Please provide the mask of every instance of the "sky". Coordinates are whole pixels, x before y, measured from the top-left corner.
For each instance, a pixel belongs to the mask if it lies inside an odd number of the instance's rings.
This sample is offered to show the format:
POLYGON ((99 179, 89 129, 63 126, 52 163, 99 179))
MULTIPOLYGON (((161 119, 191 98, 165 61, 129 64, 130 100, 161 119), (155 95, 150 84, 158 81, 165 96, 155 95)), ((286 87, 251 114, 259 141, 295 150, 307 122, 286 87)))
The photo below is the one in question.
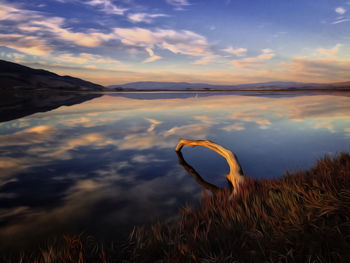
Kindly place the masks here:
POLYGON ((32 67, 46 69, 60 74, 78 77, 104 85, 120 84, 137 81, 180 81, 219 84, 234 84, 276 81, 325 82, 350 81, 350 0, 156 0, 16 0, 6 1, 0 0, 0 59, 16 62, 32 67))

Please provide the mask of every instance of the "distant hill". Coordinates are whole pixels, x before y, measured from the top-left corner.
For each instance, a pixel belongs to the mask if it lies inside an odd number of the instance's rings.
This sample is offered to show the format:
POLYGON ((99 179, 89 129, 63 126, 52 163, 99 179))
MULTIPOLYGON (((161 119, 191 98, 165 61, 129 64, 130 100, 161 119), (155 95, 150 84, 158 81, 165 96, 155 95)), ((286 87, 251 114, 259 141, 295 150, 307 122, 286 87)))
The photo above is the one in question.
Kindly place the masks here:
POLYGON ((18 64, 2 60, 0 60, 0 81, 1 85, 0 90, 9 89, 18 89, 39 90, 52 89, 81 91, 84 90, 102 90, 105 88, 103 86, 77 78, 69 76, 61 76, 51 72, 45 70, 39 69, 35 69, 18 64))
POLYGON ((274 82, 254 83, 250 84, 228 85, 219 85, 200 83, 174 82, 156 82, 147 81, 143 82, 134 82, 118 85, 114 85, 106 87, 111 89, 128 90, 142 90, 146 91, 157 90, 168 90, 172 91, 181 90, 213 90, 211 91, 220 90, 285 90, 304 90, 327 89, 335 89, 333 88, 342 89, 350 89, 350 82, 344 82, 325 84, 312 83, 292 82, 274 82))

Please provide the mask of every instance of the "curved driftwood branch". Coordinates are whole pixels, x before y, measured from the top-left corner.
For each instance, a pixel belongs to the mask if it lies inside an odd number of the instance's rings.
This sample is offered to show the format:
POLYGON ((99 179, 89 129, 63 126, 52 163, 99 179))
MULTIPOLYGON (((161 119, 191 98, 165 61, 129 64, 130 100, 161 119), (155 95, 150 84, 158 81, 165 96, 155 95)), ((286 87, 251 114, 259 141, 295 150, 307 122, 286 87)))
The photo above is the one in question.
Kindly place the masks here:
POLYGON ((216 152, 225 158, 230 168, 230 172, 226 176, 226 177, 231 183, 233 187, 233 191, 234 195, 238 191, 240 186, 244 181, 244 175, 240 164, 239 163, 237 158, 234 153, 227 149, 209 140, 195 140, 179 139, 178 145, 177 146, 175 150, 177 152, 181 151, 182 147, 186 145, 191 147, 198 146, 206 147, 216 152))
POLYGON ((182 153, 179 151, 176 152, 176 153, 178 157, 179 164, 196 180, 198 184, 202 186, 204 188, 212 192, 212 194, 216 194, 221 191, 222 191, 222 189, 214 185, 209 183, 202 178, 193 167, 188 164, 184 159, 182 153))

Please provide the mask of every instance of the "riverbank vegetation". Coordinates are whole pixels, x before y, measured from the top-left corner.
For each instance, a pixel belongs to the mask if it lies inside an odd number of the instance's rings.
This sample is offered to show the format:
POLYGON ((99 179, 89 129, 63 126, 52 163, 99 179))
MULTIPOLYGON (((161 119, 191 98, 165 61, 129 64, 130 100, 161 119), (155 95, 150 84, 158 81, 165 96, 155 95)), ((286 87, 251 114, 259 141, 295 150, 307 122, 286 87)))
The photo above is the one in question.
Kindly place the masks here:
POLYGON ((205 195, 199 207, 193 208, 186 207, 181 211, 182 217, 177 221, 169 224, 160 222, 153 225, 136 228, 130 235, 129 239, 124 245, 117 247, 109 247, 98 245, 92 240, 66 236, 60 245, 50 246, 37 253, 17 255, 3 262, 17 262, 17 258, 23 262, 350 262, 350 154, 343 153, 333 157, 326 156, 317 162, 315 166, 307 171, 288 173, 282 178, 263 180, 246 179, 239 192, 234 196, 227 190, 220 191, 214 195, 205 195))

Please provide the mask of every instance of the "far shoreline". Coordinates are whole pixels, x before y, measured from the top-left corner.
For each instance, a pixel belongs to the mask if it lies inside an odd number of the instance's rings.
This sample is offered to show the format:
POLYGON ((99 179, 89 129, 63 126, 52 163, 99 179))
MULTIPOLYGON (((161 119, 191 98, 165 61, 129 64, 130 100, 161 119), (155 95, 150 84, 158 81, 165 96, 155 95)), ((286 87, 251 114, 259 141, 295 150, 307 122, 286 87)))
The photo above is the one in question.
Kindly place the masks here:
MULTIPOLYGON (((83 92, 103 94, 108 93, 119 93, 117 94, 124 93, 226 93, 224 92, 231 93, 241 93, 258 92, 264 94, 264 93, 283 92, 283 93, 288 92, 294 93, 303 92, 308 92, 306 93, 313 92, 327 93, 340 92, 350 92, 350 88, 333 88, 331 89, 241 89, 233 89, 227 90, 221 89, 215 90, 209 89, 195 89, 191 90, 187 89, 172 90, 164 89, 135 89, 115 90, 111 89, 111 90, 105 89, 107 90, 65 90, 55 89, 56 91, 67 92, 72 92, 83 93, 83 92)), ((51 91, 47 89, 45 89, 40 91, 51 91)))

